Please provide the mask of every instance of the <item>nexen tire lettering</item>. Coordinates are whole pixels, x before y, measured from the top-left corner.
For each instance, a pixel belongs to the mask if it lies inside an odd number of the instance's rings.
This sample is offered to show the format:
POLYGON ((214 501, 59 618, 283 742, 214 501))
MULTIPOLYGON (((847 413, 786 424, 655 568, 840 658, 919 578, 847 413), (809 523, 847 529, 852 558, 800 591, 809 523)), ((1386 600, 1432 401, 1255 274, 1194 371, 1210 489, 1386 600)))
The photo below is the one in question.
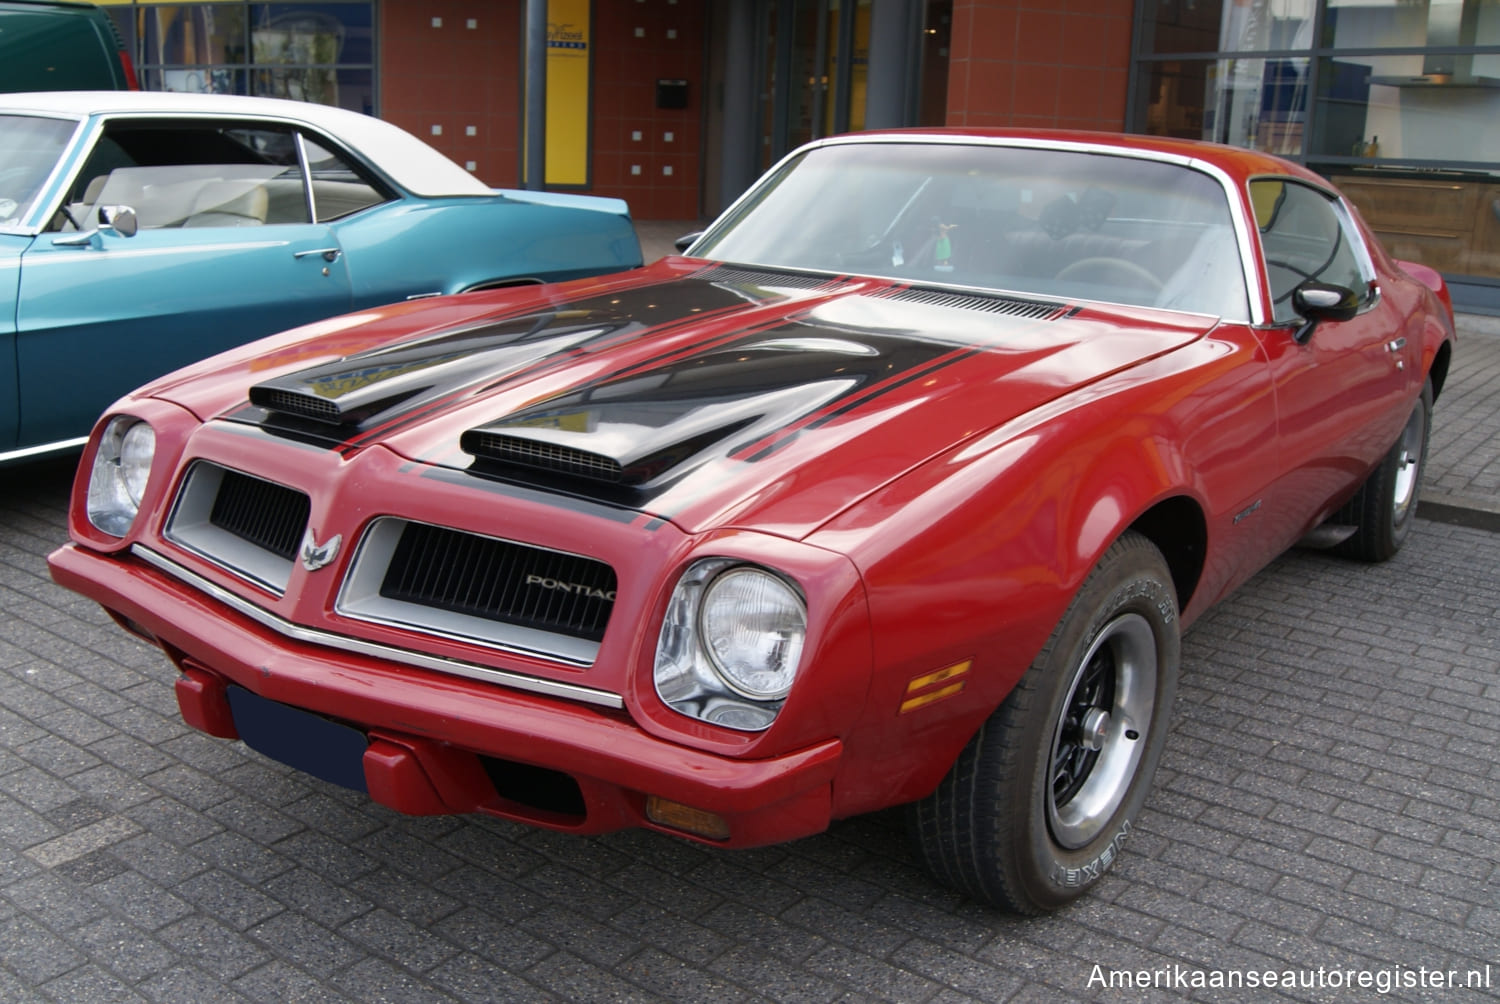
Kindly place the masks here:
POLYGON ((613 602, 616 597, 615 591, 605 591, 583 584, 565 582, 532 574, 528 574, 525 581, 527 585, 532 585, 547 589, 613 602))

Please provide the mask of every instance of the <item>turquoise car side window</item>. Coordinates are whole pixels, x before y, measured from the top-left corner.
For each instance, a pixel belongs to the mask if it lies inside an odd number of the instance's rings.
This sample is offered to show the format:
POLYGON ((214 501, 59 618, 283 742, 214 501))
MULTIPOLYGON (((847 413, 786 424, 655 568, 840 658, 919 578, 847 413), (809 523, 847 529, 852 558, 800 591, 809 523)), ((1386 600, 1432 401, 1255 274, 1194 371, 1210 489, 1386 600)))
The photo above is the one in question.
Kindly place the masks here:
POLYGON ((346 158, 329 150, 308 135, 303 135, 310 175, 317 222, 325 222, 343 217, 388 200, 390 196, 363 174, 346 158))
POLYGON ((200 120, 132 119, 110 122, 74 180, 68 199, 52 225, 57 231, 92 227, 99 206, 124 205, 134 209, 141 228, 245 227, 309 221, 308 202, 294 133, 288 127, 268 125, 260 127, 200 120))

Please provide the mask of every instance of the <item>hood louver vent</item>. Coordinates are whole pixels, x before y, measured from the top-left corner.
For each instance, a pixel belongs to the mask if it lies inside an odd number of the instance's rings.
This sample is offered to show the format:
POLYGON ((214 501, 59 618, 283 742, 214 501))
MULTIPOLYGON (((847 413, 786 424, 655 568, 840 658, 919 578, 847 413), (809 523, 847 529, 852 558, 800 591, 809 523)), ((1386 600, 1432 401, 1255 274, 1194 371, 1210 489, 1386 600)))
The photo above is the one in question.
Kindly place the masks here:
POLYGON ((815 289, 828 285, 831 280, 829 276, 807 275, 794 273, 720 265, 695 274, 694 279, 710 282, 765 287, 803 289, 815 289))
POLYGON ((612 458, 592 452, 522 437, 471 429, 461 437, 461 448, 472 456, 523 467, 570 475, 611 484, 621 483, 624 475, 622 465, 612 458))
POLYGON ((1064 304, 1054 302, 1026 300, 917 288, 906 288, 882 298, 887 300, 976 311, 1028 318, 1051 320, 1063 315, 1067 308, 1064 304))

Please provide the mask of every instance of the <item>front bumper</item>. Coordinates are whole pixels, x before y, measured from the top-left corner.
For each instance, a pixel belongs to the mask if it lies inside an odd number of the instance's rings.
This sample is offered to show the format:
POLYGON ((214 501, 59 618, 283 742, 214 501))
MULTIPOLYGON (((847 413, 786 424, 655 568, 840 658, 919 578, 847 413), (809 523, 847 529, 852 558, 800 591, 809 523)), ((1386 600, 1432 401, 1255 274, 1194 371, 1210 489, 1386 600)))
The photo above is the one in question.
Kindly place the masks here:
POLYGON ((592 833, 639 825, 727 846, 752 846, 789 840, 823 831, 831 820, 832 784, 843 748, 833 739, 772 759, 738 760, 666 742, 637 728, 624 713, 517 690, 284 636, 128 554, 105 556, 70 543, 49 555, 49 567, 57 583, 99 602, 119 623, 159 644, 182 674, 175 689, 187 724, 227 739, 239 735, 229 701, 233 688, 352 727, 368 740, 362 758, 364 787, 375 800, 406 813, 481 812, 570 832, 592 833), (726 825, 711 838, 651 819, 680 819, 683 813, 647 811, 648 800, 715 815, 726 825), (556 786, 568 788, 568 797, 556 798, 556 786))

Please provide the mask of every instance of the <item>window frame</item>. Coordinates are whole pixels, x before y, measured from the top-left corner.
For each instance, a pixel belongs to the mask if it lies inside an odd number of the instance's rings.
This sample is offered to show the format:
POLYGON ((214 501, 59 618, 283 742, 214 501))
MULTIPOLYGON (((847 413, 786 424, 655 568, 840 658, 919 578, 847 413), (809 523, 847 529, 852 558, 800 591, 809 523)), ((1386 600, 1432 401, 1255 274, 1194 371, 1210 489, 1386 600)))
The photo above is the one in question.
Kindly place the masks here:
MULTIPOLYGON (((1344 198, 1335 191, 1306 179, 1281 174, 1259 174, 1246 180, 1246 194, 1250 222, 1255 232, 1257 263, 1263 279, 1269 325, 1279 327, 1305 320, 1292 306, 1292 293, 1300 283, 1293 284, 1280 299, 1273 284, 1270 260, 1267 255, 1264 229, 1255 211, 1254 186, 1264 183, 1277 183, 1303 190, 1319 198, 1328 209, 1342 242, 1346 242, 1360 283, 1353 291, 1359 296, 1361 313, 1374 306, 1380 295, 1378 276, 1373 256, 1355 219, 1344 198)), ((1320 271, 1302 279, 1325 281, 1320 271)), ((1333 264, 1336 251, 1325 262, 1323 269, 1333 264)))

